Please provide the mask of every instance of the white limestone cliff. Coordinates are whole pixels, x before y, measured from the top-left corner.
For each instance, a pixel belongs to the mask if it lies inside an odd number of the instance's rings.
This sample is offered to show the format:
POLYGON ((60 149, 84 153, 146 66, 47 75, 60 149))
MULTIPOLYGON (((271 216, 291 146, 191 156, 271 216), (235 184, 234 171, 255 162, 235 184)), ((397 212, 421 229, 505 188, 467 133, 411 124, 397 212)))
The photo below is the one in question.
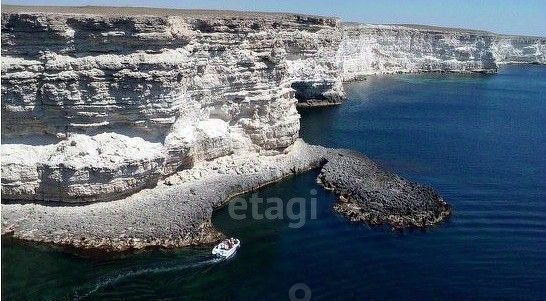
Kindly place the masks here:
POLYGON ((366 75, 379 74, 429 72, 478 72, 489 73, 496 72, 498 65, 510 63, 529 63, 546 64, 546 38, 533 37, 498 35, 490 32, 416 25, 379 25, 348 23, 344 23, 342 27, 343 36, 337 54, 337 62, 342 74, 343 80, 356 80, 366 75))
POLYGON ((354 80, 370 74, 438 71, 461 72, 495 72, 500 63, 545 63, 546 40, 542 38, 506 36, 480 31, 409 25, 342 24, 335 18, 286 14, 91 7, 28 7, 2 6, 2 197, 6 199, 75 202, 104 201, 118 199, 148 187, 179 171, 192 168, 195 164, 233 154, 276 155, 292 145, 299 135, 299 115, 295 107, 338 104, 343 98, 343 80, 354 80))
POLYGON ((296 109, 297 99, 341 99, 342 89, 335 63, 331 61, 341 37, 336 19, 296 15, 173 10, 113 8, 38 8, 5 6, 2 16, 2 196, 7 199, 77 202, 115 199, 156 184, 158 180, 178 170, 190 168, 197 162, 240 152, 275 154, 294 143, 299 132, 299 115, 296 109))
POLYGON ((492 48, 493 55, 497 64, 518 64, 522 63, 541 64, 546 64, 546 39, 538 37, 512 36, 499 35, 496 38, 492 48))
POLYGON ((403 73, 441 71, 464 72, 494 72, 497 68, 494 58, 490 49, 494 41, 494 36, 486 33, 475 31, 436 28, 423 26, 379 25, 354 24, 343 25, 343 38, 338 51, 338 63, 342 71, 344 80, 354 80, 366 75, 390 73, 403 73))

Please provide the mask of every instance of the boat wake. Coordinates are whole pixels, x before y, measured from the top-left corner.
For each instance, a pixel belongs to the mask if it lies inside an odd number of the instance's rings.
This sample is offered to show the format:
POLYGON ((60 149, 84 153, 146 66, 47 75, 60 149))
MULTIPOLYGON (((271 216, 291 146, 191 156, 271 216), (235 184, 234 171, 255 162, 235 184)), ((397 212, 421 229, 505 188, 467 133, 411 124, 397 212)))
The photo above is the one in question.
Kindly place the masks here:
POLYGON ((201 267, 211 265, 219 262, 225 259, 222 258, 214 258, 194 263, 171 266, 163 266, 129 271, 124 273, 102 279, 95 284, 94 288, 82 295, 78 295, 74 296, 73 300, 82 300, 99 291, 106 287, 113 285, 127 279, 137 277, 144 275, 164 273, 175 271, 185 270, 185 269, 201 267))

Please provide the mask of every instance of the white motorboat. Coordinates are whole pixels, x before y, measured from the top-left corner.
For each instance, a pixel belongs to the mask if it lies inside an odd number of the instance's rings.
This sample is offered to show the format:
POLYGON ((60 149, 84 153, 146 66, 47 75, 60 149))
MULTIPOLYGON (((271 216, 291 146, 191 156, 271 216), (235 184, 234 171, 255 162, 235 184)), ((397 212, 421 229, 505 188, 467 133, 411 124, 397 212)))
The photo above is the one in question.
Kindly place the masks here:
POLYGON ((212 254, 218 256, 222 257, 227 259, 235 254, 240 246, 240 242, 239 239, 234 238, 230 238, 224 240, 213 248, 212 250, 212 254))

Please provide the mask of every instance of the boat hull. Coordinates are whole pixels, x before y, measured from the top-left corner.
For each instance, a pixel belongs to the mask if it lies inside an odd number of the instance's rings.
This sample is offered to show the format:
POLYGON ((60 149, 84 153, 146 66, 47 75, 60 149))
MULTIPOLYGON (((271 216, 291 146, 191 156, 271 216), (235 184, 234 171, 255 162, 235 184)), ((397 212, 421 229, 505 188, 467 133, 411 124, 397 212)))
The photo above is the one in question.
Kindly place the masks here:
POLYGON ((236 239, 236 242, 231 248, 227 249, 223 249, 222 247, 222 243, 216 246, 212 249, 212 254, 216 256, 222 257, 227 259, 235 255, 240 246, 240 241, 236 239))

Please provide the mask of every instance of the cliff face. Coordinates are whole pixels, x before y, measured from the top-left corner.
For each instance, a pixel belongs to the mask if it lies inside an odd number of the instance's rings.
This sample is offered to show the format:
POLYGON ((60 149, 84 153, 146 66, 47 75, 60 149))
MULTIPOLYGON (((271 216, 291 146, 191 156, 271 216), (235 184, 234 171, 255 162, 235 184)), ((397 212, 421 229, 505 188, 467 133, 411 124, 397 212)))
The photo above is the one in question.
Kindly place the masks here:
POLYGON ((499 35, 495 40, 495 42, 492 47, 493 56, 498 64, 523 63, 546 64, 546 39, 537 37, 511 36, 507 36, 499 35))
POLYGON ((192 167, 195 163, 238 153, 273 155, 292 145, 298 136, 299 118, 296 107, 339 103, 343 96, 342 80, 352 80, 368 74, 435 71, 472 72, 494 72, 500 63, 545 63, 546 39, 523 37, 501 36, 486 32, 418 26, 401 26, 340 24, 335 18, 283 14, 92 7, 24 7, 2 6, 2 197, 9 199, 81 202, 116 199, 154 185, 170 174, 192 167))
POLYGON ((396 73, 438 71, 473 72, 494 72, 496 68, 495 60, 490 50, 494 42, 494 36, 475 31, 463 31, 426 27, 378 25, 346 24, 343 27, 343 38, 338 51, 338 61, 345 80, 353 80, 365 75, 383 73, 396 73))
POLYGON ((545 64, 546 50, 546 39, 536 37, 506 36, 480 31, 412 25, 375 25, 353 24, 343 24, 343 35, 338 52, 337 59, 344 80, 352 80, 371 74, 425 72, 434 71, 465 72, 495 72, 498 64, 515 63, 534 63, 545 64))
POLYGON ((137 12, 120 9, 67 8, 61 13, 33 12, 28 8, 3 8, 2 26, 2 197, 10 199, 32 199, 68 201, 72 202, 114 199, 155 184, 158 179, 177 170, 191 167, 197 161, 208 160, 235 152, 275 153, 292 144, 298 136, 299 118, 295 104, 297 99, 339 99, 343 92, 335 64, 330 58, 335 54, 340 36, 336 19, 279 14, 235 14, 227 12, 172 11, 150 10, 137 12))

